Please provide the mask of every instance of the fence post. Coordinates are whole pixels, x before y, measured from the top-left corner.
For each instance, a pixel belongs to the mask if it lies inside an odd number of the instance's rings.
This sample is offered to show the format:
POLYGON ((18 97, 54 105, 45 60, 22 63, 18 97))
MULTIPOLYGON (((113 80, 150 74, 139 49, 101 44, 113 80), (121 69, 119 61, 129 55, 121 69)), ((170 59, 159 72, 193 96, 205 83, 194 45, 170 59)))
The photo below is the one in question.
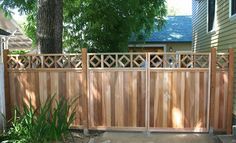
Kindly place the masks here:
POLYGON ((216 48, 211 48, 211 67, 210 80, 211 78, 210 83, 210 117, 209 119, 210 123, 209 125, 211 130, 213 131, 214 127, 214 106, 215 96, 216 80, 216 68, 217 64, 216 66, 217 61, 216 52, 216 48))
POLYGON ((82 48, 82 82, 83 96, 82 101, 83 99, 83 114, 82 116, 84 117, 82 117, 84 129, 86 129, 84 128, 88 129, 88 101, 87 86, 87 50, 86 48, 82 48))
POLYGON ((229 51, 229 64, 228 83, 228 87, 227 104, 227 134, 231 134, 232 132, 232 116, 233 100, 233 90, 234 68, 234 52, 233 48, 230 48, 229 51))
POLYGON ((11 117, 11 102, 10 95, 9 80, 8 66, 7 61, 8 63, 8 57, 9 51, 10 50, 6 49, 3 51, 3 55, 4 71, 4 82, 5 98, 5 105, 6 117, 7 121, 11 119, 12 115, 11 117))

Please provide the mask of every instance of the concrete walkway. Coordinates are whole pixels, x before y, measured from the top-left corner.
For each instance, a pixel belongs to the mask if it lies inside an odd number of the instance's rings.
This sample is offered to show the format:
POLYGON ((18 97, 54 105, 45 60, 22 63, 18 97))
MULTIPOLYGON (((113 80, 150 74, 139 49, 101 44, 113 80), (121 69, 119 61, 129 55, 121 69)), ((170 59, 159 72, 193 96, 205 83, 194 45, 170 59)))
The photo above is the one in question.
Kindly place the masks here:
POLYGON ((218 137, 221 142, 219 143, 236 143, 236 138, 231 135, 219 135, 218 137))
POLYGON ((184 133, 186 134, 180 133, 154 133, 148 134, 137 132, 138 133, 122 132, 106 132, 100 136, 95 137, 90 139, 89 143, 219 143, 217 137, 207 134, 192 134, 184 133))

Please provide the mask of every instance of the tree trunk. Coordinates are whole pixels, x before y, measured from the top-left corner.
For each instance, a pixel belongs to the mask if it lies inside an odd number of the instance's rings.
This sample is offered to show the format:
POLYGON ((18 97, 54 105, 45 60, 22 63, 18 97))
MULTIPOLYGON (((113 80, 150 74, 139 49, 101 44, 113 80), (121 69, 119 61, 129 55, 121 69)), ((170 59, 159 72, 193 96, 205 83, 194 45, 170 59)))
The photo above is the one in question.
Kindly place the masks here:
POLYGON ((37 25, 37 46, 40 51, 40 53, 62 53, 62 40, 63 20, 63 0, 38 0, 38 6, 37 25))

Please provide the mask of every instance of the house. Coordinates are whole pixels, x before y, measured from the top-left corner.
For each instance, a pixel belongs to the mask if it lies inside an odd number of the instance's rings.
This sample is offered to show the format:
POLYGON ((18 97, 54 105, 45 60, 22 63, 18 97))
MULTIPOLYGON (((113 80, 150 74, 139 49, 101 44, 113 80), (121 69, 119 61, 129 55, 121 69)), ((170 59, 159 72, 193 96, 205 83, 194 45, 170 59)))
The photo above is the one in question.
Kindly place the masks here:
POLYGON ((2 29, 0 29, 0 36, 8 36, 12 33, 10 33, 2 29))
POLYGON ((7 36, 11 35, 12 34, 0 28, 0 63, 2 63, 3 59, 2 60, 3 55, 3 51, 4 43, 3 39, 7 36))
POLYGON ((166 52, 187 51, 191 51, 192 43, 192 17, 190 16, 168 16, 166 20, 166 24, 165 25, 159 32, 157 28, 154 29, 154 33, 153 31, 150 36, 146 36, 143 40, 138 40, 134 38, 131 38, 131 39, 128 46, 130 52, 166 52))
MULTIPOLYGON (((226 51, 230 48, 236 48, 236 0, 192 0, 193 10, 193 14, 192 18, 193 24, 193 50, 197 52, 205 51, 209 51, 213 47, 217 48, 217 51, 220 52, 226 51)), ((234 95, 236 95, 236 76, 234 76, 234 95)), ((234 107, 233 114, 236 115, 236 97, 234 100, 234 107)), ((233 74, 236 75, 236 73, 233 74)))
POLYGON ((22 31, 20 27, 13 19, 5 17, 4 13, 1 10, 0 13, 0 29, 2 29, 9 33, 11 33, 12 34, 1 38, 1 42, 4 42, 5 44, 5 49, 14 50, 26 50, 31 49, 32 45, 32 40, 25 35, 22 31))

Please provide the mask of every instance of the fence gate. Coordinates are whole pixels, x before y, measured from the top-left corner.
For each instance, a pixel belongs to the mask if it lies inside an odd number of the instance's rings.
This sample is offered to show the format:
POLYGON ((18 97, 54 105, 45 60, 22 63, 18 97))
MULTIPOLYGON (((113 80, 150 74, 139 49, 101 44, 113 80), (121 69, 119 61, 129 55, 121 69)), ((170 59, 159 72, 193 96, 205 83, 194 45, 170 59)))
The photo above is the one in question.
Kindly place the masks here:
POLYGON ((178 54, 172 53, 168 54, 150 53, 123 53, 121 54, 88 54, 88 72, 89 106, 90 108, 88 117, 90 117, 89 122, 90 128, 99 129, 109 129, 113 130, 120 129, 136 130, 163 131, 208 131, 209 117, 209 69, 209 54, 200 54, 192 53, 178 54))
POLYGON ((149 95, 149 103, 148 101, 149 109, 149 126, 151 131, 196 131, 201 132, 208 131, 209 119, 209 90, 209 75, 210 71, 209 64, 209 54, 183 53, 185 54, 166 54, 166 55, 154 53, 150 53, 149 56, 150 57, 149 74, 148 78, 149 84, 148 91, 149 95))
POLYGON ((89 124, 91 128, 102 129, 114 129, 145 130, 147 126, 147 93, 147 71, 144 64, 147 55, 144 53, 135 54, 125 53, 127 54, 121 53, 123 54, 88 54, 88 77, 89 87, 88 85, 89 93, 89 124))

